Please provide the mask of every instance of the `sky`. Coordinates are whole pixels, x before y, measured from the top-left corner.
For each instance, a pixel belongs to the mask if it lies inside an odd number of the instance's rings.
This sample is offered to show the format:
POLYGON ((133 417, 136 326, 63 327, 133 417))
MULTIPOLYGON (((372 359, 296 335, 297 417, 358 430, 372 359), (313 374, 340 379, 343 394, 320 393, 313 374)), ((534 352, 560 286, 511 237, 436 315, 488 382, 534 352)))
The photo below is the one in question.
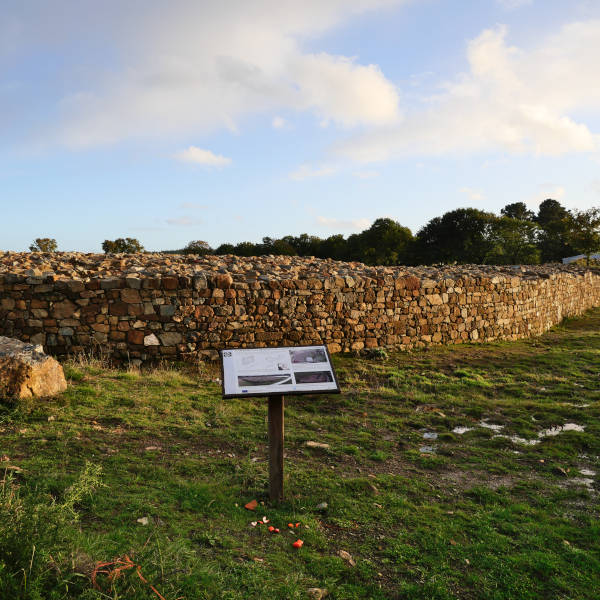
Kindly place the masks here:
POLYGON ((23 251, 37 237, 55 237, 60 250, 101 251, 102 240, 134 236, 149 250, 183 248, 190 240, 203 240, 215 247, 224 242, 259 241, 265 236, 350 234, 367 228, 376 218, 389 217, 416 232, 431 219, 453 209, 468 206, 498 213, 507 203, 524 202, 534 211, 545 198, 554 198, 570 209, 600 206, 600 4, 599 0, 220 0, 159 0, 0 0, 0 250, 23 251))

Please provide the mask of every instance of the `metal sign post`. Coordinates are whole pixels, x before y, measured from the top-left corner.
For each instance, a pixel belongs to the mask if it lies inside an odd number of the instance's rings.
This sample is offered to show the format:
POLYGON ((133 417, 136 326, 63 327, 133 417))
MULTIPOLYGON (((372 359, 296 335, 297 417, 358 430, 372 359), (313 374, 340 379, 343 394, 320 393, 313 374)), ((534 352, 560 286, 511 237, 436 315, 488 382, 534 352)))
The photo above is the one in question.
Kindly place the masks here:
POLYGON ((327 347, 323 345, 286 347, 230 349, 220 351, 222 368, 223 399, 260 396, 268 398, 269 475, 269 494, 271 501, 276 503, 283 500, 284 444, 284 395, 316 394, 321 393, 340 393, 340 389, 327 347))

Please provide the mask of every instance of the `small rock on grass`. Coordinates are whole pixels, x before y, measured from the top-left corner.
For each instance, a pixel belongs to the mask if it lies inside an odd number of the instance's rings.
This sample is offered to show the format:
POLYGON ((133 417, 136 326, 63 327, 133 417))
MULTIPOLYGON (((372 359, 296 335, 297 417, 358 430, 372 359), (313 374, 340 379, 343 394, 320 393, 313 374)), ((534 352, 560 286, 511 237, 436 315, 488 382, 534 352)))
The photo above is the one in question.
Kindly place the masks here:
POLYGON ((351 554, 344 550, 339 550, 338 555, 344 560, 352 567, 356 566, 356 563, 351 554))
POLYGON ((322 511, 327 510, 328 506, 328 503, 326 502, 322 502, 316 506, 316 510, 322 511))
POLYGON ((305 446, 309 448, 328 449, 330 448, 329 444, 325 443, 318 442, 312 441, 305 441, 305 446))
POLYGON ((138 517, 137 522, 144 526, 147 526, 149 523, 149 518, 146 516, 140 518, 139 519, 138 517))
POLYGON ((309 588, 307 591, 308 598, 311 600, 321 600, 327 596, 328 596, 328 590, 324 588, 309 588))

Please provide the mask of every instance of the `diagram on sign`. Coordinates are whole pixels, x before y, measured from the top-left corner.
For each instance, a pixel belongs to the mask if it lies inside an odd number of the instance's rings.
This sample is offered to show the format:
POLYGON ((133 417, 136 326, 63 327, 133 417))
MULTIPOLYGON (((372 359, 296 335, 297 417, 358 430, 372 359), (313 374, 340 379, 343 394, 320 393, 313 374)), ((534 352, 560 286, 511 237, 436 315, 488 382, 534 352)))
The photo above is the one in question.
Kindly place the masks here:
POLYGON ((320 392, 335 392, 339 390, 329 354, 325 346, 307 346, 303 347, 241 349, 225 350, 221 351, 223 370, 223 392, 225 397, 239 396, 320 392))

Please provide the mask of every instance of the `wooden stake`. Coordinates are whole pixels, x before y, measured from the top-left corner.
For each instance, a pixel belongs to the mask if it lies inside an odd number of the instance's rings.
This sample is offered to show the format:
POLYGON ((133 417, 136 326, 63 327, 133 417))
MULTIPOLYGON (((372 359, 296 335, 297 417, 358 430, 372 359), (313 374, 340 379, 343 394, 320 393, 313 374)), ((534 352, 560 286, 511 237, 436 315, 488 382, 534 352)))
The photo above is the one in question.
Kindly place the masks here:
POLYGON ((283 457, 284 445, 284 396, 273 396, 268 398, 268 424, 269 446, 269 492, 271 501, 276 503, 283 500, 283 469, 284 461, 283 457))

